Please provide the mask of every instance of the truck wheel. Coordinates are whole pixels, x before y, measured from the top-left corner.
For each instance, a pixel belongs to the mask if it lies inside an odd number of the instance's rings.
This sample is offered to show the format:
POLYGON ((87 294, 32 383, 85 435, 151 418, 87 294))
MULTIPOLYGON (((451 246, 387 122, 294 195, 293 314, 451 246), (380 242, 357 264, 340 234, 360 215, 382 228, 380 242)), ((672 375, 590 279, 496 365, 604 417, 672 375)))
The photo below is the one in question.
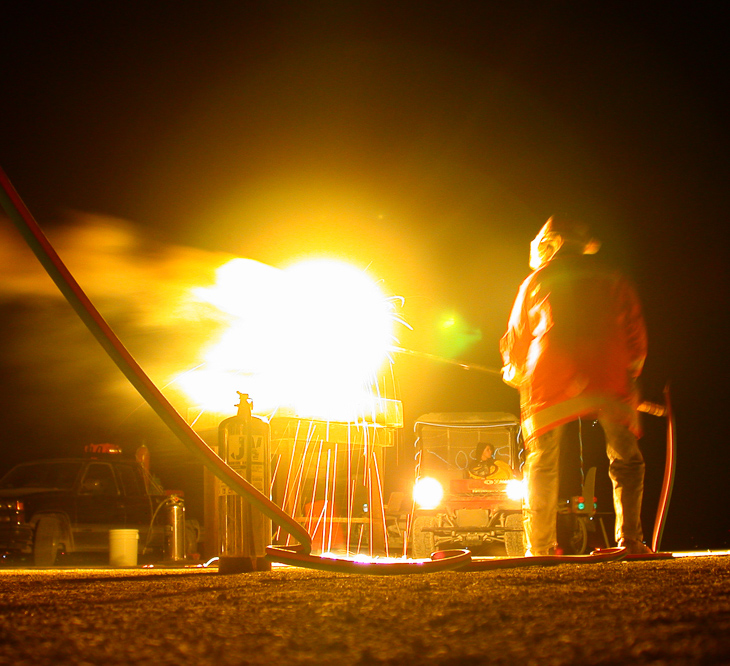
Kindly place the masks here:
POLYGON ((60 522, 55 516, 46 516, 39 519, 36 526, 33 552, 34 562, 35 566, 53 566, 56 562, 58 552, 61 546, 62 531, 60 522))
POLYGON ((416 559, 421 559, 430 558, 431 554, 435 551, 435 536, 433 532, 429 531, 423 531, 424 528, 436 526, 436 518, 433 516, 417 516, 414 521, 412 531, 412 556, 416 559))
POLYGON ((517 513, 506 515, 504 523, 505 529, 510 531, 505 531, 505 549, 508 557, 523 557, 525 553, 524 532, 522 515, 517 513))

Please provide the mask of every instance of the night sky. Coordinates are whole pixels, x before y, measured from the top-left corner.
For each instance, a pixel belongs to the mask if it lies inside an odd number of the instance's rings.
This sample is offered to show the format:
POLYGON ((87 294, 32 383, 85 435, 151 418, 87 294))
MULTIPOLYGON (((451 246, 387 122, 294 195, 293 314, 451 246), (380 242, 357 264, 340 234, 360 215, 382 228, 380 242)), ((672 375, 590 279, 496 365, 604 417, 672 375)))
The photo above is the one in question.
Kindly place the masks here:
MULTIPOLYGON (((0 38, 2 64, 0 164, 82 286, 153 379, 160 382, 198 361, 185 351, 210 334, 198 315, 171 306, 184 288, 198 284, 226 254, 281 266, 302 255, 345 258, 381 281, 385 292, 406 298, 402 313, 413 329, 399 331, 405 348, 499 368, 498 346, 518 285, 527 274, 528 244, 549 215, 560 213, 587 221, 603 243, 601 254, 635 280, 644 305, 651 345, 642 385, 647 399, 661 402, 664 384, 670 381, 678 422, 679 463, 664 545, 669 548, 730 547, 726 382, 728 157, 726 20, 717 3, 637 3, 619 9, 612 3, 156 2, 143 3, 4 2, 0 38)), ((169 488, 195 470, 58 294, 7 218, 0 219, 0 363, 2 414, 0 473, 19 461, 76 451, 89 441, 115 441, 132 448, 146 441, 169 488)), ((518 411, 518 395, 494 376, 408 356, 395 359, 405 413, 404 452, 410 445, 414 418, 435 411, 518 411)), ((643 448, 648 462, 646 528, 649 533, 663 470, 664 422, 647 416, 643 448)))

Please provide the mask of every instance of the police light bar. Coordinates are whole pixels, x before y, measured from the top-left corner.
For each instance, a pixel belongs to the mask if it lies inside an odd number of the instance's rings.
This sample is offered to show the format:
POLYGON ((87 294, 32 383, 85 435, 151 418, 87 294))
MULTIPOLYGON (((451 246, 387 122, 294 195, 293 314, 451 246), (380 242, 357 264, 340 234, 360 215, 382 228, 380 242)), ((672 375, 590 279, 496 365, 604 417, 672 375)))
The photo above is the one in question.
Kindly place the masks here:
POLYGON ((100 444, 89 444, 84 447, 84 452, 88 454, 122 454, 122 449, 118 445, 114 445, 109 443, 104 443, 100 444))

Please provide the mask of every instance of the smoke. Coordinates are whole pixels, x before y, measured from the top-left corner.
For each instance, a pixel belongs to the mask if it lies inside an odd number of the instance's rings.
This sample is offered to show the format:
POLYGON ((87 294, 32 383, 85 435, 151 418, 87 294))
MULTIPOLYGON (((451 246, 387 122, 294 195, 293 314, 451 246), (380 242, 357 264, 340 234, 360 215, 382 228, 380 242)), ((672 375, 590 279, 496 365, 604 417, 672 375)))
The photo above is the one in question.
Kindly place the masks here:
MULTIPOLYGON (((231 259, 230 255, 174 245, 155 239, 130 222, 105 216, 77 213, 71 215, 68 223, 46 232, 52 245, 77 281, 92 300, 108 309, 105 315, 135 311, 137 326, 149 328, 167 326, 179 322, 190 314, 188 297, 190 289, 214 283, 214 270, 231 259)), ((25 297, 62 298, 61 293, 52 282, 19 234, 12 229, 9 222, 4 219, 0 225, 0 303, 25 297)))
MULTIPOLYGON (((192 289, 214 284, 216 269, 231 259, 230 255, 170 244, 126 220, 74 212, 63 225, 46 230, 53 247, 104 318, 150 376, 184 414, 184 397, 168 385, 174 376, 198 364, 201 352, 222 325, 220 312, 192 296, 192 289)), ((85 327, 7 218, 0 220, 0 372, 5 423, 17 421, 17 431, 22 431, 31 420, 39 432, 55 423, 60 435, 65 429, 88 441, 109 438, 108 431, 127 419, 143 402, 85 327), (41 424, 37 414, 45 415, 41 424)))

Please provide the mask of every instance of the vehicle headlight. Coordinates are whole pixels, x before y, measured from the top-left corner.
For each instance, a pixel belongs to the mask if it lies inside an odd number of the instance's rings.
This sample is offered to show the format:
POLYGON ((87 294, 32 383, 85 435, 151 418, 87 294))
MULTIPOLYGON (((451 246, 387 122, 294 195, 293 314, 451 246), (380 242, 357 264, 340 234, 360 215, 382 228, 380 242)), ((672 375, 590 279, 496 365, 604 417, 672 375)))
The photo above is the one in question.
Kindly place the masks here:
POLYGON ((524 481, 519 480, 515 479, 510 479, 507 483, 506 489, 506 493, 509 499, 514 500, 523 500, 526 494, 524 481))
POLYGON ((416 481, 413 491, 413 499, 420 508, 425 509, 433 509, 437 507, 442 500, 444 492, 441 483, 432 477, 421 477, 416 481))

